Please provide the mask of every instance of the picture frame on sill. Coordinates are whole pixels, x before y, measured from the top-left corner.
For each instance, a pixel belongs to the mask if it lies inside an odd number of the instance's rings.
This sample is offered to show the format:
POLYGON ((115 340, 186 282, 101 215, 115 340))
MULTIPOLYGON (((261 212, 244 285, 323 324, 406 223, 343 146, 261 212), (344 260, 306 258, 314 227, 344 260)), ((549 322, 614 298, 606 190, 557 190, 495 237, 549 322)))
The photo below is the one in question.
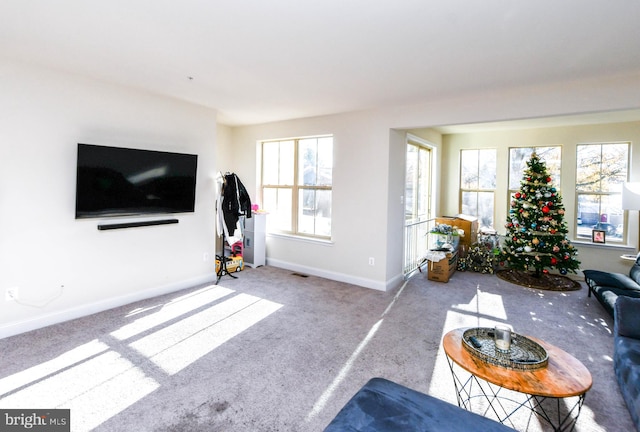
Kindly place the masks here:
POLYGON ((606 231, 604 230, 592 230, 592 242, 595 243, 604 244, 606 241, 606 231))

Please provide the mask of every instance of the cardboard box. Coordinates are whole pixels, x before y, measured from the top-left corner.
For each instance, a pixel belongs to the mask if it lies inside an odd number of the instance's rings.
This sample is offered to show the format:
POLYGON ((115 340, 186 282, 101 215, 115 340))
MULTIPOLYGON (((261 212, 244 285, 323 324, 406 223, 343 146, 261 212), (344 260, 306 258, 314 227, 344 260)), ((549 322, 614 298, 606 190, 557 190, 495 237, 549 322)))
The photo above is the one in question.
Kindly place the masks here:
POLYGON ((445 224, 458 227, 460 229, 464 230, 464 236, 460 240, 460 245, 464 245, 468 247, 477 242, 478 234, 478 221, 476 217, 460 214, 454 217, 448 216, 437 217, 435 220, 435 224, 445 224))
POLYGON ((455 271, 457 267, 458 256, 457 252, 446 253, 446 258, 436 262, 428 260, 428 279, 433 281, 448 282, 449 279, 455 271))

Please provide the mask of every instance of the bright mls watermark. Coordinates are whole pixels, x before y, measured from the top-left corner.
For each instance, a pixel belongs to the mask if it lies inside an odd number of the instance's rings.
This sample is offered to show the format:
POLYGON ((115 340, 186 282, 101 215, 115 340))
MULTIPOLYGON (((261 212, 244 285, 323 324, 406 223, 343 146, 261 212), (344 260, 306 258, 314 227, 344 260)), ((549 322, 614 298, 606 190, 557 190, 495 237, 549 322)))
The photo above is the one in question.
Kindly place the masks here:
POLYGON ((21 431, 44 432, 70 432, 70 409, 53 409, 49 410, 37 409, 0 409, 0 432, 14 432, 21 431))

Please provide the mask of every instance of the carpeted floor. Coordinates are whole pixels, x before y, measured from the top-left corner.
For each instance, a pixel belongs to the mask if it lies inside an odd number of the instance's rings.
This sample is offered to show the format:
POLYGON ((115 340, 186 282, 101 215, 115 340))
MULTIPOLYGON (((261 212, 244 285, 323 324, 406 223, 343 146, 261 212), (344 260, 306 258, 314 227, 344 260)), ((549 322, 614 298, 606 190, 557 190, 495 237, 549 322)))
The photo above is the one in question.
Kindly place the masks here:
MULTIPOLYGON (((576 431, 633 431, 633 427, 612 371, 612 321, 585 289, 568 292, 542 291, 511 284, 492 275, 457 271, 448 283, 430 282, 420 273, 396 290, 385 293, 312 277, 300 277, 280 268, 262 267, 241 272, 238 279, 223 278, 218 286, 208 285, 144 301, 0 341, 0 408, 71 408, 72 431, 321 431, 355 392, 371 377, 381 376, 456 404, 452 378, 441 347, 442 336, 451 329, 468 326, 491 326, 502 321, 511 325, 516 332, 535 336, 562 348, 582 361, 593 374, 593 387, 587 394, 576 431)), ((548 430, 533 421, 528 430, 548 430)))

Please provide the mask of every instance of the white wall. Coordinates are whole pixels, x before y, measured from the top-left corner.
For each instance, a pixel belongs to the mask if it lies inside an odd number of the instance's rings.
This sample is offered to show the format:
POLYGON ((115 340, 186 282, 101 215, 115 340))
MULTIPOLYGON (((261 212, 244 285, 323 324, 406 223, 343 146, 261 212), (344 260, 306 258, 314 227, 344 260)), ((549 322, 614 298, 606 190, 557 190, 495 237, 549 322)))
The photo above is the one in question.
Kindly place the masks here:
POLYGON ((254 200, 259 202, 256 149, 259 140, 326 134, 334 134, 334 160, 332 202, 332 243, 312 241, 280 237, 267 237, 267 263, 278 266, 382 290, 387 289, 387 225, 389 162, 389 130, 376 123, 369 114, 352 113, 342 115, 237 128, 233 129, 233 144, 236 156, 234 167, 254 200), (368 264, 368 257, 373 257, 375 261, 374 267, 368 264))
MULTIPOLYGON (((583 80, 538 87, 515 88, 504 92, 487 91, 454 99, 441 98, 420 104, 371 111, 293 120, 267 124, 233 128, 232 144, 240 156, 233 160, 234 169, 245 178, 252 196, 257 196, 256 156, 255 147, 258 140, 326 134, 335 136, 333 197, 333 245, 327 246, 276 237, 267 238, 267 263, 378 289, 389 289, 401 281, 402 263, 402 229, 404 216, 399 198, 404 186, 404 131, 443 125, 475 123, 636 108, 640 99, 640 75, 617 75, 606 80, 583 80), (376 267, 367 266, 368 257, 375 257, 376 267)), ((457 175, 457 167, 440 155, 436 158, 442 183, 436 214, 456 214, 452 199, 457 199, 457 190, 450 190, 457 182, 448 177, 457 175)), ((596 261, 599 251, 584 247, 584 262, 596 261)))
POLYGON ((125 303, 140 298, 185 287, 214 278, 213 262, 203 262, 203 254, 215 255, 213 227, 214 191, 216 112, 201 107, 67 74, 19 64, 1 63, 0 69, 0 246, 0 337, 125 303), (190 153, 199 155, 195 213, 177 215, 179 224, 108 231, 97 231, 98 220, 74 220, 75 200, 76 152, 78 142, 190 153), (19 287, 21 300, 25 305, 4 301, 5 288, 19 287))

